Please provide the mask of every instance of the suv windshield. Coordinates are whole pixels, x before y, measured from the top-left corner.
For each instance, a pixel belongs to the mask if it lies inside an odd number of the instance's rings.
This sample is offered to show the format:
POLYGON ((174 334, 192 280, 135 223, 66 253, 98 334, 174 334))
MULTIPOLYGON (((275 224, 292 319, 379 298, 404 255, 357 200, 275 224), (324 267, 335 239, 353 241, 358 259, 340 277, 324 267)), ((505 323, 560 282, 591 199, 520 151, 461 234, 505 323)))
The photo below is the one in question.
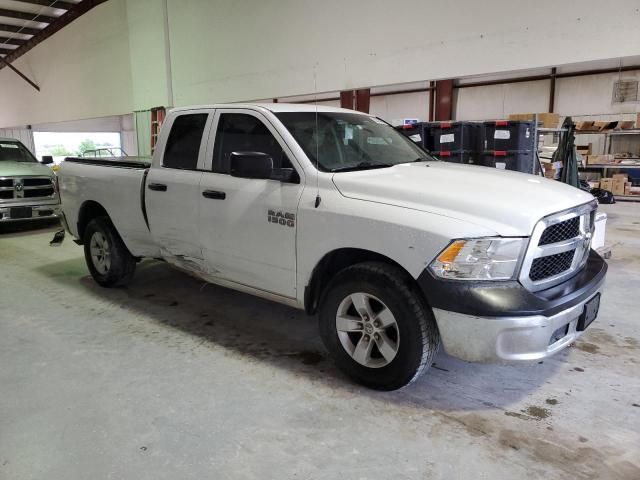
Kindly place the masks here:
POLYGON ((275 114, 300 145, 311 161, 323 171, 336 172, 388 167, 403 163, 436 160, 424 150, 383 121, 366 115, 337 112, 283 112, 275 114))
POLYGON ((13 141, 4 141, 0 140, 0 161, 27 162, 37 162, 36 158, 31 153, 22 143, 13 141))

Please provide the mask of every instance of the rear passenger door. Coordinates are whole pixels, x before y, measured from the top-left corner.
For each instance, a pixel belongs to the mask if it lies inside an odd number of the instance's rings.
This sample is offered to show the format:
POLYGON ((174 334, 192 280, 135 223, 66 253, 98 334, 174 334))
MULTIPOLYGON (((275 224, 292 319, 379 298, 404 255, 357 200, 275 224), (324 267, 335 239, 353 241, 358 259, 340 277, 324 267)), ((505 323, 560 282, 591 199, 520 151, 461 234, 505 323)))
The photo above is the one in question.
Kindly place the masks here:
POLYGON ((206 149, 206 136, 212 115, 212 111, 202 110, 188 110, 174 117, 171 125, 167 125, 170 131, 165 143, 159 143, 156 148, 164 153, 159 165, 154 165, 149 172, 145 188, 146 208, 151 234, 164 256, 179 263, 184 264, 192 260, 196 261, 203 258, 199 242, 198 213, 199 188, 206 149))
POLYGON ((200 239, 206 264, 219 278, 282 296, 296 298, 296 238, 297 210, 303 187, 300 177, 302 170, 296 163, 292 152, 267 118, 258 112, 239 109, 217 109, 212 129, 211 137, 215 136, 215 143, 209 140, 209 155, 213 164, 212 170, 204 173, 201 182, 200 211, 200 239), (230 153, 242 151, 265 153, 272 157, 275 171, 274 179, 253 179, 230 176, 230 153))

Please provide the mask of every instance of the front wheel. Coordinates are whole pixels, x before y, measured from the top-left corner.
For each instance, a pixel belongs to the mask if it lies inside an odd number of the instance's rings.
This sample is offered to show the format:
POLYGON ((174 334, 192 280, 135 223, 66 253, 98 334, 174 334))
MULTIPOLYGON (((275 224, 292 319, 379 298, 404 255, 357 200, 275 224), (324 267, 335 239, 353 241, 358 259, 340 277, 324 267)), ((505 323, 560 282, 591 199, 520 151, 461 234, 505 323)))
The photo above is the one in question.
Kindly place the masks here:
POLYGON ((368 262, 348 267, 336 275, 323 299, 320 314, 320 332, 325 345, 342 371, 357 382, 377 390, 393 390, 401 388, 415 381, 432 363, 440 342, 435 320, 407 274, 398 268, 384 263, 368 262))
POLYGON ((109 287, 125 285, 131 280, 135 271, 136 261, 125 245, 108 217, 99 217, 90 221, 85 230, 83 241, 86 262, 92 276, 97 283, 104 287, 109 287))

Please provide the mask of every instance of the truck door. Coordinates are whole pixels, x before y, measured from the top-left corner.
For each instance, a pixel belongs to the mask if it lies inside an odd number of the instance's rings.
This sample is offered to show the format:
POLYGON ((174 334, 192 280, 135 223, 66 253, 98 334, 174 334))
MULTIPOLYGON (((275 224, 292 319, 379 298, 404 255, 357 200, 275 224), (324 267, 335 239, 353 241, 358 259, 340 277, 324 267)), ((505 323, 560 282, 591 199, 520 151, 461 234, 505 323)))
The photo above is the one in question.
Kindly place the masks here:
POLYGON ((294 169, 294 156, 276 130, 262 114, 250 110, 234 109, 216 110, 211 134, 216 140, 209 149, 212 159, 212 170, 203 174, 200 191, 200 242, 207 267, 212 268, 218 278, 295 299, 296 292, 296 237, 297 209, 303 188, 298 175, 301 170, 299 166, 294 169), (293 173, 293 177, 286 181, 267 179, 250 179, 234 177, 229 174, 229 154, 236 152, 264 152, 272 157, 276 173, 293 173))
POLYGON ((199 188, 202 172, 199 168, 204 160, 206 148, 206 137, 204 133, 208 124, 210 112, 203 110, 191 110, 180 114, 173 119, 166 142, 157 144, 158 151, 164 153, 159 163, 150 168, 145 187, 145 201, 148 220, 152 237, 168 260, 182 263, 203 258, 198 238, 198 216, 199 188))

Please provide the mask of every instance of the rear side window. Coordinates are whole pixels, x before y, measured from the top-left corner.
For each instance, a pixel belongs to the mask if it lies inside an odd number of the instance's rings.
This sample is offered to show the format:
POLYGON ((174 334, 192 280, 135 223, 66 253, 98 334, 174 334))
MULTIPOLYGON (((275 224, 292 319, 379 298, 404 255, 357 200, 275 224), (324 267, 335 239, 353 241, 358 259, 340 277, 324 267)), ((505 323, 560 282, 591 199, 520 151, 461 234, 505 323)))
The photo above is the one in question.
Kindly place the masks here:
POLYGON ((225 113, 220 116, 216 133, 216 138, 214 147, 213 160, 214 171, 218 173, 230 173, 230 153, 235 152, 260 152, 268 154, 273 158, 274 169, 293 169, 292 165, 279 143, 262 121, 252 115, 233 113, 225 113))
POLYGON ((197 170, 198 155, 204 130, 208 115, 207 113, 200 113, 198 114, 187 114, 178 116, 173 123, 166 146, 163 161, 163 166, 168 168, 197 170))

